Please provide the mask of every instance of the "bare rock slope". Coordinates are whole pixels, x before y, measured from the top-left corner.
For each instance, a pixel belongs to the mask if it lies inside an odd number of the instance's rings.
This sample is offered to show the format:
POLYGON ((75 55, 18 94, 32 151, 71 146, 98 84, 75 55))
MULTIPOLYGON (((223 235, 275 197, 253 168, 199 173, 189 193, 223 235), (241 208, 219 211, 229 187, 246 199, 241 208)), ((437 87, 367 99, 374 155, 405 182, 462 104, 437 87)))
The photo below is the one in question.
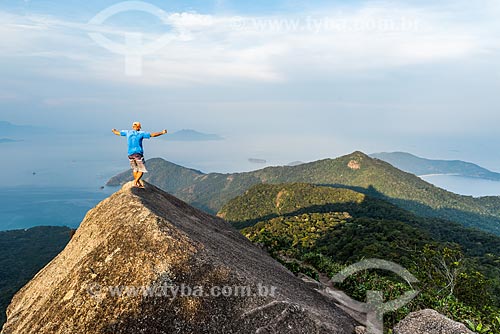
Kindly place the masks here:
POLYGON ((40 334, 159 333, 353 333, 357 323, 332 302, 296 277, 224 221, 201 211, 149 184, 144 189, 132 188, 128 182, 117 192, 89 211, 68 246, 15 295, 7 311, 8 319, 2 330, 2 334, 40 334))
POLYGON ((468 330, 466 326, 460 323, 456 322, 433 310, 429 309, 411 313, 394 328, 394 334, 474 334, 474 332, 468 330))

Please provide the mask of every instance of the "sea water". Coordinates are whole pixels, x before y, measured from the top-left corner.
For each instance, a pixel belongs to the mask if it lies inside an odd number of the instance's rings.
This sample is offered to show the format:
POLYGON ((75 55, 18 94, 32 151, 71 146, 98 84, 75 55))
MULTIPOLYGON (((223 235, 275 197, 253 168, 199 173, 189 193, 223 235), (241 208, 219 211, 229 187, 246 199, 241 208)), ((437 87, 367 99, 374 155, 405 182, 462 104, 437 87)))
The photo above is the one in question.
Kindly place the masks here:
MULTIPOLYGON (((18 229, 41 225, 64 225, 77 228, 86 212, 117 189, 105 187, 106 181, 112 176, 129 169, 125 139, 110 134, 100 136, 80 136, 55 135, 48 138, 27 138, 20 142, 1 144, 4 170, 3 181, 0 181, 0 230, 18 229)), ((166 138, 155 138, 144 143, 147 158, 160 157, 185 167, 197 169, 203 172, 240 172, 254 170, 273 165, 285 165, 290 162, 299 160, 305 162, 328 158, 334 158, 350 151, 338 151, 339 143, 330 138, 309 136, 307 141, 299 137, 272 137, 258 136, 236 140, 230 138, 220 141, 180 142, 171 142, 166 138), (293 149, 283 149, 292 145, 293 149)), ((426 181, 456 193, 475 196, 500 195, 500 182, 444 175, 422 177, 426 181)))
POLYGON ((0 230, 22 229, 40 225, 55 226, 66 226, 74 228, 78 227, 86 212, 103 199, 109 196, 113 189, 108 188, 96 190, 90 188, 58 187, 20 186, 18 187, 6 187, 0 188, 0 203, 2 203, 0 210, 0 230))
POLYGON ((420 177, 424 180, 434 185, 452 192, 463 195, 468 195, 476 197, 485 196, 500 196, 500 182, 482 179, 465 177, 453 175, 446 175, 439 174, 435 175, 429 175, 420 177))

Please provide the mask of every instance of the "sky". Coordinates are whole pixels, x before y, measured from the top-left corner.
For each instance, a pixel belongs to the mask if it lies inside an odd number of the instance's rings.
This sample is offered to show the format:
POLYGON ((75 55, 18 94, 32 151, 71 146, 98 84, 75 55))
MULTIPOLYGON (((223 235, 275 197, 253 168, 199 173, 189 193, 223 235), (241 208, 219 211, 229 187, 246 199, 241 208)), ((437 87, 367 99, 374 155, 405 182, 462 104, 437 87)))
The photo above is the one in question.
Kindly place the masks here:
POLYGON ((43 125, 54 129, 95 135, 116 128, 129 128, 132 121, 140 120, 147 131, 188 128, 251 142, 254 137, 264 138, 278 153, 288 152, 285 159, 302 160, 330 157, 356 150, 371 152, 404 150, 430 158, 454 158, 476 162, 494 170, 500 159, 493 155, 499 143, 500 71, 500 0, 412 1, 235 1, 223 0, 125 2, 113 1, 21 1, 1 0, 0 6, 0 119, 19 124, 43 125), (310 154, 291 159, 298 145, 310 154))

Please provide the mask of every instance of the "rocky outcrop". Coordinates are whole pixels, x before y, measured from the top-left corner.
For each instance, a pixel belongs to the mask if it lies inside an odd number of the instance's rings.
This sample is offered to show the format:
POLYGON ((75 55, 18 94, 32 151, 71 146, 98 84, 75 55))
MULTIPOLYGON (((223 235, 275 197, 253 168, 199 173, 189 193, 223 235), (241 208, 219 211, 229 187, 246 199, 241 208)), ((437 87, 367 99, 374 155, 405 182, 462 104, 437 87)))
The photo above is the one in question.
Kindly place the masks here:
POLYGON ((454 321, 435 311, 430 309, 426 309, 421 311, 411 313, 397 325, 394 327, 394 334, 473 334, 475 333, 467 329, 465 325, 454 321))
POLYGON ((297 278, 263 251, 254 245, 222 219, 207 214, 149 184, 144 189, 132 188, 129 182, 123 188, 90 210, 66 248, 15 295, 7 311, 7 321, 2 330, 2 334, 48 334, 193 333, 339 333, 353 333, 358 324, 331 301, 297 278))

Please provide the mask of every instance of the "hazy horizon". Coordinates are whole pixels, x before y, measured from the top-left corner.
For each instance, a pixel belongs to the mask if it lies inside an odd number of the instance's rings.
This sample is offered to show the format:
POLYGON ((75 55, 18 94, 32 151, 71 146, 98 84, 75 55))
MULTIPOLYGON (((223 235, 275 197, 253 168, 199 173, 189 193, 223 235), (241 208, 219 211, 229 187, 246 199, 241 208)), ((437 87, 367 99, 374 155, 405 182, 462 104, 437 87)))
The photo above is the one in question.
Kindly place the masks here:
MULTIPOLYGON (((59 133, 47 135, 27 136, 23 141, 1 144, 2 151, 9 158, 9 166, 14 167, 9 172, 8 182, 0 184, 2 207, 0 214, 3 218, 0 226, 0 230, 16 229, 42 225, 64 225, 76 227, 83 218, 86 212, 103 199, 109 196, 116 188, 101 188, 112 175, 129 170, 125 139, 114 135, 110 131, 105 133, 91 134, 83 134, 59 133)), ((257 138, 231 137, 215 141, 169 142, 167 135, 144 142, 146 158, 160 157, 185 167, 197 169, 206 173, 211 172, 229 173, 254 170, 273 165, 284 165, 297 160, 306 162, 327 158, 332 158, 358 150, 354 148, 341 152, 339 141, 334 148, 327 137, 318 136, 305 141, 300 137, 280 137, 281 141, 277 141, 275 137, 261 136, 257 138), (285 145, 293 145, 294 151, 280 151, 285 145), (250 163, 249 158, 266 160, 266 163, 250 163)), ((500 195, 500 182, 445 176, 422 177, 426 181, 453 192, 473 196, 500 195)), ((450 151, 451 156, 464 154, 450 151)), ((364 150, 366 154, 374 152, 364 150)))
MULTIPOLYGON (((447 149, 438 143, 428 142, 428 150, 416 150, 416 146, 396 144, 380 146, 376 143, 365 145, 357 142, 355 137, 351 140, 339 138, 326 134, 318 134, 314 136, 294 135, 264 135, 254 136, 217 134, 222 136, 224 140, 192 141, 169 141, 169 135, 144 141, 146 159, 159 157, 182 166, 199 170, 206 173, 215 172, 224 173, 243 172, 255 170, 270 166, 286 165, 294 161, 309 162, 327 158, 334 158, 357 151, 369 154, 385 151, 405 151, 424 158, 468 161, 497 172, 495 166, 499 157, 489 154, 486 159, 480 159, 482 152, 474 149, 474 143, 466 142, 462 150, 447 149), (286 147, 294 147, 287 151, 286 147)), ((0 186, 5 187, 24 185, 63 187, 86 187, 96 189, 105 184, 111 176, 128 169, 128 160, 126 154, 126 142, 124 138, 115 136, 110 131, 102 132, 91 128, 87 133, 40 129, 40 133, 21 137, 17 135, 11 136, 22 141, 1 144, 4 154, 10 157, 10 165, 14 167, 9 176, 9 182, 0 186)), ((453 190, 453 186, 448 179, 443 188, 453 190)), ((475 191, 463 192, 458 193, 482 195, 475 191)), ((465 189, 462 185, 456 189, 465 189)), ((428 179, 432 184, 434 179, 428 179)), ((488 149, 483 146, 482 150, 488 149)))
MULTIPOLYGON (((317 1, 300 2, 289 0, 247 2, 230 0, 167 2, 156 0, 144 2, 88 1, 83 5, 75 1, 7 1, 0 2, 0 72, 0 121, 46 129, 23 128, 19 133, 0 132, 0 137, 23 141, 0 143, 2 155, 8 164, 8 181, 0 185, 9 194, 15 186, 32 186, 34 192, 44 188, 84 189, 98 194, 108 178, 129 168, 124 139, 112 135, 111 128, 128 129, 133 121, 141 121, 145 131, 193 129, 203 133, 221 135, 225 140, 195 142, 169 141, 169 135, 145 142, 145 158, 160 157, 180 165, 206 172, 241 172, 298 161, 307 162, 340 156, 357 151, 367 153, 402 151, 429 159, 464 160, 500 173, 500 154, 496 154, 500 135, 497 131, 500 81, 500 24, 495 15, 500 8, 496 0, 482 0, 474 2, 445 0, 438 3, 427 1, 317 1)), ((469 184, 470 180, 432 179, 451 190, 475 195, 496 193, 496 184, 469 184)))
MULTIPOLYGON (((106 136, 111 128, 129 128, 132 121, 140 120, 148 131, 188 128, 221 135, 235 142, 249 142, 264 137, 268 143, 281 143, 271 154, 291 160, 311 160, 339 155, 359 150, 369 153, 384 151, 406 151, 429 158, 470 160, 493 170, 500 164, 500 159, 492 155, 500 139, 496 124, 500 122, 500 114, 495 111, 500 104, 500 42, 497 37, 500 26, 495 14, 500 8, 495 0, 430 2, 314 1, 304 3, 288 0, 249 3, 229 0, 171 2, 151 1, 141 3, 144 8, 135 8, 128 2, 88 0, 85 6, 73 1, 63 2, 8 1, 0 3, 0 45, 2 49, 0 56, 0 119, 19 124, 38 125, 53 128, 55 132, 106 136), (126 36, 152 48, 143 57, 141 48, 120 50, 126 36), (294 155, 297 146, 307 149, 294 155), (106 40, 104 44, 96 39, 95 34, 106 40), (130 50, 129 64, 124 62, 130 50), (143 12, 153 8, 155 13, 143 12)), ((258 153, 260 145, 241 148, 258 153)))

